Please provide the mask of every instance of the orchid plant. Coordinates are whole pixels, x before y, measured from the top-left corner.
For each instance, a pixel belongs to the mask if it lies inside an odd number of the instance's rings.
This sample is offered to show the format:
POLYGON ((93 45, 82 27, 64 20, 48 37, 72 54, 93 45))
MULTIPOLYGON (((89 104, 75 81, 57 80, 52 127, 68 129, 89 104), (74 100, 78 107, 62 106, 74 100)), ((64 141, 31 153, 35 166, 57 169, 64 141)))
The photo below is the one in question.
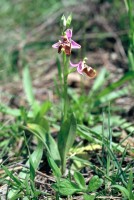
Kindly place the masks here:
POLYGON ((71 15, 66 19, 64 15, 62 17, 62 22, 63 22, 62 26, 62 31, 61 40, 51 46, 56 49, 57 49, 59 54, 61 53, 63 57, 63 64, 61 78, 62 76, 61 84, 62 82, 62 88, 63 106, 62 123, 60 131, 58 135, 58 147, 61 159, 61 170, 63 174, 65 172, 66 164, 66 157, 69 150, 73 144, 76 136, 76 121, 75 116, 73 112, 69 110, 69 106, 67 91, 68 86, 67 85, 68 74, 70 73, 69 66, 70 64, 70 68, 76 68, 78 73, 81 75, 85 75, 91 78, 93 78, 96 76, 96 72, 93 68, 86 65, 86 62, 87 58, 85 58, 77 63, 77 64, 72 63, 70 59, 72 50, 75 49, 80 49, 82 45, 80 45, 72 39, 73 34, 72 33, 72 29, 69 28, 71 23, 72 18, 71 15))

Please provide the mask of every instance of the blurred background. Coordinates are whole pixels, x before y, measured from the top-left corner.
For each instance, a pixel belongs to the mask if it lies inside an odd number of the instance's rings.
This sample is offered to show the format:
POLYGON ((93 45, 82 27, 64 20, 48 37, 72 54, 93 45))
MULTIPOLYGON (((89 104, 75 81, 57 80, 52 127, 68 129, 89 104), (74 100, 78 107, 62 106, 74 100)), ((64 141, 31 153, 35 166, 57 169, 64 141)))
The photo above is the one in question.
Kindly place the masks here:
MULTIPOLYGON (((107 77, 104 85, 107 85, 118 80, 129 70, 128 63, 127 53, 129 45, 129 21, 124 1, 110 0, 46 0, 0 0, 0 36, 0 57, 1 101, 13 107, 18 107, 25 104, 25 98, 23 94, 22 77, 22 70, 27 65, 29 66, 33 83, 34 91, 36 97, 39 101, 43 101, 48 98, 51 98, 53 94, 51 92, 54 86, 54 78, 57 73, 57 63, 60 58, 55 49, 52 49, 52 44, 56 43, 60 38, 60 19, 63 14, 67 17, 71 12, 73 17, 72 23, 73 33, 73 39, 83 46, 80 51, 73 51, 71 59, 73 62, 77 62, 85 56, 88 58, 88 64, 96 69, 98 75, 104 67, 107 71, 107 77)), ((77 88, 80 84, 81 78, 76 72, 76 76, 69 76, 69 85, 77 88)), ((88 91, 94 80, 82 79, 88 91)), ((127 97, 126 96, 125 106, 132 105, 132 99, 127 97)), ((123 104, 121 99, 117 102, 123 104)))

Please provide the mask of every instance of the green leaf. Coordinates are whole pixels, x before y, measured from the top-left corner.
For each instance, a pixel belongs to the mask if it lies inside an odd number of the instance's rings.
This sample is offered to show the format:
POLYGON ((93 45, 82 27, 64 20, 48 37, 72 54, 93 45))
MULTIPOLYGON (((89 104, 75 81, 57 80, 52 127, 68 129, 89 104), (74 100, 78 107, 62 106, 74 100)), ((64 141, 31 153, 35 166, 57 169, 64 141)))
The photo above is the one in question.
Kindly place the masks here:
POLYGON ((90 180, 88 187, 88 191, 91 192, 95 192, 100 186, 101 188, 101 186, 103 182, 102 178, 101 180, 97 175, 95 176, 93 176, 90 180))
POLYGON ((23 200, 29 200, 29 198, 28 197, 24 197, 23 200))
POLYGON ((106 68, 102 68, 102 69, 97 77, 97 79, 95 80, 93 85, 89 94, 90 96, 91 94, 90 93, 92 93, 100 88, 103 84, 104 82, 105 84, 105 77, 107 72, 106 68))
POLYGON ((54 191, 56 191, 60 193, 60 194, 65 196, 74 194, 75 193, 80 192, 83 190, 79 188, 78 185, 74 184, 76 183, 70 182, 70 181, 66 179, 62 179, 58 184, 56 183, 51 186, 56 190, 54 191))
POLYGON ((97 133, 99 132, 95 132, 90 129, 87 127, 83 125, 78 125, 77 127, 78 135, 83 138, 87 140, 88 141, 93 143, 94 142, 99 142, 100 139, 101 142, 101 135, 97 133), (97 138, 99 137, 99 141, 97 138))
POLYGON ((48 153, 59 166, 60 163, 60 159, 61 161, 59 151, 57 145, 57 144, 51 135, 47 132, 46 131, 44 128, 37 124, 31 124, 33 123, 29 124, 28 125, 29 129, 28 130, 32 132, 35 135, 42 141, 45 146, 48 153))
POLYGON ((121 192, 123 196, 128 198, 129 200, 129 192, 125 187, 118 185, 113 185, 112 188, 116 188, 117 189, 121 192))
POLYGON ((69 159, 72 159, 73 161, 77 161, 79 164, 80 166, 80 162, 83 166, 90 166, 92 164, 86 159, 85 159, 75 156, 74 156, 69 159))
POLYGON ((108 94, 113 91, 117 88, 121 86, 127 81, 132 80, 134 76, 134 72, 127 72, 121 79, 111 84, 107 87, 101 92, 100 91, 99 95, 96 97, 99 98, 103 96, 108 94))
POLYGON ((21 113, 20 109, 16 109, 8 107, 8 106, 1 103, 0 104, 0 112, 4 113, 15 116, 16 117, 20 116, 21 114, 21 113))
POLYGON ((129 48, 128 55, 129 60, 130 70, 134 71, 134 56, 131 50, 129 48))
POLYGON ((58 148, 60 153, 61 159, 61 163, 63 168, 63 172, 64 171, 66 163, 66 156, 73 144, 76 136, 76 120, 74 114, 72 113, 68 118, 67 120, 62 123, 60 131, 58 135, 58 148))
POLYGON ((34 164, 31 158, 31 155, 29 159, 30 169, 30 178, 33 182, 34 181, 35 175, 35 171, 34 164))
POLYGON ((50 101, 45 101, 40 107, 36 117, 38 119, 39 117, 39 119, 44 117, 45 113, 50 109, 52 104, 51 103, 50 101))
POLYGON ((29 195, 31 192, 31 188, 29 182, 29 174, 27 173, 24 180, 25 187, 26 193, 25 194, 29 195))
POLYGON ((134 186, 133 181, 133 170, 131 169, 129 174, 129 178, 127 188, 129 192, 129 197, 130 199, 134 199, 134 196, 132 190, 133 192, 133 184, 134 186))
MULTIPOLYGON (((30 155, 30 159, 32 160, 32 166, 34 169, 35 170, 37 169, 40 163, 42 157, 43 151, 43 146, 42 142, 39 142, 38 146, 37 147, 34 152, 30 155)), ((20 190, 16 190, 12 189, 8 194, 8 199, 11 199, 15 197, 15 196, 19 191, 20 190)), ((24 181, 22 181, 24 184, 26 176, 27 174, 24 172, 20 172, 19 175, 20 178, 23 179, 24 179, 24 181)), ((26 166, 30 167, 29 160, 26 162, 26 166)), ((25 169, 24 167, 23 170, 25 169)))
MULTIPOLYGON (((39 141, 39 142, 34 152, 30 155, 30 159, 32 160, 32 164, 35 170, 37 169, 40 163, 43 153, 43 147, 44 149, 42 142, 39 141)), ((27 161, 26 165, 29 165, 29 161, 27 161)))
POLYGON ((22 198, 23 196, 23 194, 21 193, 14 195, 14 197, 9 200, 17 200, 22 198))
POLYGON ((103 103, 103 104, 108 102, 112 102, 111 101, 120 97, 128 94, 129 90, 128 92, 128 88, 124 88, 119 90, 118 89, 115 93, 115 90, 112 91, 108 94, 103 96, 99 99, 99 103, 103 103))
POLYGON ((26 65, 23 71, 23 85, 24 89, 27 99, 27 100, 29 104, 32 108, 33 113, 35 114, 33 115, 36 115, 39 109, 39 104, 38 106, 37 100, 36 102, 34 96, 33 92, 32 83, 30 74, 29 67, 26 65))
POLYGON ((26 92, 27 99, 30 105, 32 105, 34 101, 34 97, 33 92, 31 78, 29 68, 30 67, 26 66, 25 67, 23 71, 23 83, 25 94, 26 92))
POLYGON ((34 123, 39 125, 43 127, 48 133, 49 131, 49 123, 47 119, 46 119, 44 115, 45 115, 45 113, 49 110, 51 106, 51 102, 47 101, 45 101, 40 107, 38 112, 37 113, 35 117, 34 123))
POLYGON ((95 198, 95 196, 93 195, 84 194, 83 198, 84 196, 84 200, 94 200, 95 198))
POLYGON ((13 172, 9 171, 8 168, 7 168, 3 165, 2 167, 8 176, 20 187, 21 187, 22 181, 20 179, 13 175, 13 172))
POLYGON ((60 175, 62 175, 60 170, 54 160, 49 156, 48 157, 48 161, 51 168, 55 177, 58 179, 62 176, 60 175))
POLYGON ((83 176, 80 172, 75 172, 74 174, 74 178, 76 182, 79 186, 80 188, 85 189, 86 189, 86 185, 85 180, 83 176))

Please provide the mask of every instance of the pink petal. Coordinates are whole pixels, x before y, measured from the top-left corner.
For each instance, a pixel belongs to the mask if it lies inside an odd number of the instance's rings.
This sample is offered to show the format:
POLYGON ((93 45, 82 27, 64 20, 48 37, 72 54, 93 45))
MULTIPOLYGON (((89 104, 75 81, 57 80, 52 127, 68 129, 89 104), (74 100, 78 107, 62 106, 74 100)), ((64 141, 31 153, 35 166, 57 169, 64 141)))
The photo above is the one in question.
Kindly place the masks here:
POLYGON ((60 44, 59 42, 56 43, 51 46, 54 48, 58 48, 60 44))
POLYGON ((83 62, 82 61, 78 62, 80 63, 74 64, 70 61, 71 68, 72 67, 77 67, 77 69, 78 73, 83 75, 83 72, 82 74, 83 70, 83 62))
POLYGON ((84 74, 77 68, 78 73, 82 75, 84 74))
POLYGON ((70 61, 71 68, 72 67, 78 67, 79 63, 74 64, 70 61))
POLYGON ((74 49, 80 49, 81 47, 81 45, 80 45, 74 41, 72 39, 71 42, 71 48, 74 49))
POLYGON ((78 73, 83 74, 82 72, 83 70, 83 63, 84 62, 80 61, 78 66, 77 69, 78 73))
POLYGON ((72 29, 67 29, 66 31, 66 35, 68 39, 72 38, 72 29))

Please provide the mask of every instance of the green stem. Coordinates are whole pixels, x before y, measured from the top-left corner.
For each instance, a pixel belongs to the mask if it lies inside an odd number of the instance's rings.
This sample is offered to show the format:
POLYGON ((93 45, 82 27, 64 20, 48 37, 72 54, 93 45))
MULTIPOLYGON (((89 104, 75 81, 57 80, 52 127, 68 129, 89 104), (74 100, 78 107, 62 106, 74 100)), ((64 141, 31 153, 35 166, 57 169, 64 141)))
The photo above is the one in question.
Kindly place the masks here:
POLYGON ((60 193, 56 192, 56 200, 59 200, 59 194, 60 193))
POLYGON ((64 100, 63 105, 64 105, 63 108, 63 120, 65 121, 67 118, 68 105, 68 101, 67 88, 67 82, 68 72, 68 68, 69 58, 67 58, 65 52, 63 52, 63 82, 64 80, 63 85, 63 102, 64 100))
MULTIPOLYGON (((63 52, 63 112, 62 117, 63 115, 63 121, 67 120, 68 108, 68 95, 67 90, 68 86, 67 85, 68 71, 69 57, 66 56, 65 52, 63 52)), ((66 157, 64 157, 62 161, 61 168, 62 174, 64 174, 66 166, 66 157)))
POLYGON ((61 171, 62 175, 64 175, 66 167, 66 157, 64 157, 63 161, 62 159, 61 171))

